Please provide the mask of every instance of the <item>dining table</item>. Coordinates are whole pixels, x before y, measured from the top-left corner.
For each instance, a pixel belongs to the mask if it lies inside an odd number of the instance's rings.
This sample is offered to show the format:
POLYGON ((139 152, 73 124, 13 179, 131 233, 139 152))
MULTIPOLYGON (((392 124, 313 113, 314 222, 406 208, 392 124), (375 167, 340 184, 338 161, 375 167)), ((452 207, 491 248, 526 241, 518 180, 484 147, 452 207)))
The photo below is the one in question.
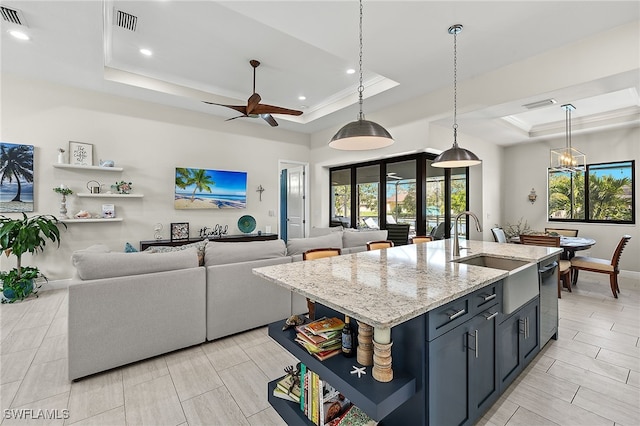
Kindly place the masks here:
MULTIPOLYGON (((563 254, 561 255, 562 259, 569 260, 574 257, 576 251, 586 250, 592 247, 596 244, 596 240, 591 238, 580 237, 576 237, 560 236, 560 247, 563 248, 563 254)), ((520 240, 519 236, 516 236, 509 239, 510 242, 519 244, 520 240)))

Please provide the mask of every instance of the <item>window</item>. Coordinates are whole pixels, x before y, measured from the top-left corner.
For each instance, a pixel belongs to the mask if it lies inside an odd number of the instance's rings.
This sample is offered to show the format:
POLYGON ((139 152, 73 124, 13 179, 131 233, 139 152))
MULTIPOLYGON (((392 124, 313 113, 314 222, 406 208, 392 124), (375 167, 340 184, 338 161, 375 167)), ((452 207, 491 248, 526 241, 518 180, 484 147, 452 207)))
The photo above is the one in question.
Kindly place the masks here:
POLYGON ((416 195, 416 160, 409 160, 397 162, 388 163, 386 169, 386 223, 395 224, 404 224, 408 223, 410 226, 409 237, 416 236, 417 193, 416 195))
POLYGON ((357 212, 357 228, 367 228, 380 229, 379 205, 380 197, 379 198, 380 176, 380 166, 376 164, 371 166, 358 167, 356 170, 357 192, 357 199, 358 203, 357 212))
POLYGON ((331 203, 332 209, 330 226, 336 226, 351 227, 351 174, 350 169, 332 170, 330 176, 331 182, 331 203))
POLYGON ((585 171, 572 173, 568 172, 548 170, 548 216, 550 221, 575 221, 609 223, 635 223, 635 161, 626 161, 622 162, 593 164, 587 166, 585 171))

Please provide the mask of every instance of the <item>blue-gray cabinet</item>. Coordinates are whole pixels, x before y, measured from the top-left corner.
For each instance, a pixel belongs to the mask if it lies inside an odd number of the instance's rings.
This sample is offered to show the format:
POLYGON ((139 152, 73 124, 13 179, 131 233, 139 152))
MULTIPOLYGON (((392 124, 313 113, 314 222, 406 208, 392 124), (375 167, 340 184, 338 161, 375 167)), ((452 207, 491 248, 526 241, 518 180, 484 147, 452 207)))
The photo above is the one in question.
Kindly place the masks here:
POLYGON ((502 393, 508 386, 520 373, 539 351, 540 346, 539 327, 540 321, 539 298, 535 297, 529 302, 511 314, 503 318, 498 326, 497 347, 497 357, 499 369, 500 387, 502 393))
POLYGON ((428 389, 429 425, 457 425, 471 423, 479 418, 482 414, 499 396, 499 386, 495 358, 497 319, 501 306, 497 303, 463 323, 428 343, 428 389))

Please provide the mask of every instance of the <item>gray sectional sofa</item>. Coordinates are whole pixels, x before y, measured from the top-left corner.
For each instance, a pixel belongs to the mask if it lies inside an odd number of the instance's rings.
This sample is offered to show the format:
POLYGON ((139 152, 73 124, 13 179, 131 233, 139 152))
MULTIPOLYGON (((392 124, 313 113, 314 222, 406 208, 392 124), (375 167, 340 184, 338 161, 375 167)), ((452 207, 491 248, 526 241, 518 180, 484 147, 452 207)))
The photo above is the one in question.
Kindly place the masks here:
POLYGON ((287 245, 281 240, 246 242, 203 242, 196 247, 183 247, 159 253, 131 253, 113 252, 101 245, 72 253, 72 262, 76 269, 76 275, 69 285, 68 348, 68 375, 72 380, 137 361, 258 327, 306 311, 306 299, 279 286, 255 276, 251 269, 265 266, 300 261, 305 250, 323 247, 339 247, 346 253, 365 251, 367 241, 386 239, 386 231, 330 231, 317 231, 314 237, 288 240, 287 245))

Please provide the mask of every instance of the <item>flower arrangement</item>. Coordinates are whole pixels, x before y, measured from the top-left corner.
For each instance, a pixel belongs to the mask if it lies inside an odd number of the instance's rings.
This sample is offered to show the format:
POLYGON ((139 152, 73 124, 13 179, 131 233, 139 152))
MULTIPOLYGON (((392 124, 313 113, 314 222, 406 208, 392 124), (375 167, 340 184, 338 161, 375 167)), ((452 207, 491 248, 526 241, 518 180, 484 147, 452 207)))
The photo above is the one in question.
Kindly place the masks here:
POLYGON ((55 192, 62 195, 68 195, 73 194, 73 190, 65 186, 61 186, 59 187, 54 187, 53 190, 55 192))
POLYGON ((61 154, 65 152, 66 151, 62 148, 58 148, 58 152, 61 153, 61 154))
POLYGON ((131 182, 119 181, 121 182, 116 182, 115 187, 116 185, 116 190, 121 194, 129 194, 132 190, 132 184, 131 182))
POLYGON ((528 223, 525 219, 521 217, 518 222, 519 223, 513 224, 507 223, 504 229, 505 235, 506 233, 507 238, 516 237, 522 234, 532 234, 533 232, 530 227, 528 223))

